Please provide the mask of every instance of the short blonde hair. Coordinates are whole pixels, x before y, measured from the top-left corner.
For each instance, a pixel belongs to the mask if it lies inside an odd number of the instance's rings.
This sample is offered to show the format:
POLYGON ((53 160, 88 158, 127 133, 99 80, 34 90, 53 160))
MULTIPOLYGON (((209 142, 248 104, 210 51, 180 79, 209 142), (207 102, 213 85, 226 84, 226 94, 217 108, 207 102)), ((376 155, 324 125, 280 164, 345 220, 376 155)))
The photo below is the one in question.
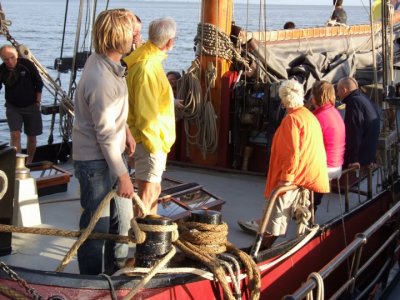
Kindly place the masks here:
POLYGON ((105 54, 109 51, 116 51, 122 54, 127 53, 127 46, 133 37, 133 31, 136 25, 136 17, 132 12, 126 9, 112 9, 110 10, 105 10, 98 15, 94 24, 92 36, 95 52, 99 54, 105 54))
POLYGON ((335 95, 335 90, 333 85, 327 81, 323 80, 315 82, 312 88, 312 94, 314 98, 315 103, 319 106, 321 106, 328 103, 334 104, 336 96, 335 95))
POLYGON ((292 108, 299 107, 304 105, 304 90, 302 85, 297 81, 292 79, 293 80, 287 80, 282 82, 279 89, 279 96, 284 107, 287 108, 292 108))

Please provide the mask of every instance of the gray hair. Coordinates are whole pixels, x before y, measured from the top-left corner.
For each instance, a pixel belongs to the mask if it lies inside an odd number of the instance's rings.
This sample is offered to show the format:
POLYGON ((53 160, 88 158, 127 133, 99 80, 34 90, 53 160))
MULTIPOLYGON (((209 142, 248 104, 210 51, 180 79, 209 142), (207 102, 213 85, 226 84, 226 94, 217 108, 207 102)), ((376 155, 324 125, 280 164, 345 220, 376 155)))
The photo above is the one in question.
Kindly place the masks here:
POLYGON ((299 107, 304 105, 304 90, 302 85, 297 81, 292 79, 293 80, 287 80, 283 82, 280 86, 279 91, 279 96, 284 107, 287 108, 294 108, 299 107))
POLYGON ((161 48, 165 46, 169 40, 175 38, 176 36, 176 27, 177 29, 176 23, 172 18, 166 17, 154 20, 150 23, 149 28, 149 40, 158 47, 161 48))
POLYGON ((6 49, 13 52, 18 56, 18 52, 16 48, 14 46, 6 44, 6 45, 1 46, 0 49, 0 55, 2 55, 3 51, 6 49))

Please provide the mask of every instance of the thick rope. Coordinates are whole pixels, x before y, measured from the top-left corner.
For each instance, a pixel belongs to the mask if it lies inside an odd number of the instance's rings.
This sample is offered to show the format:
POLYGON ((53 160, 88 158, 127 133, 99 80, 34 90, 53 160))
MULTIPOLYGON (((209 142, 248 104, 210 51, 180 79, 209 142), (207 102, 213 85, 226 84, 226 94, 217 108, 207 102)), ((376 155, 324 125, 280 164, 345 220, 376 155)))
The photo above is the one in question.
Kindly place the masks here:
POLYGON ((187 242, 182 242, 178 240, 174 244, 182 251, 187 255, 193 259, 201 262, 207 266, 213 273, 222 287, 225 298, 231 300, 236 300, 231 291, 225 277, 225 273, 223 269, 216 259, 215 255, 205 253, 200 250, 196 247, 187 242))
POLYGON ((198 142, 201 146, 201 151, 204 159, 206 159, 206 155, 210 153, 214 153, 217 149, 218 143, 217 115, 216 115, 212 101, 211 92, 211 88, 214 87, 217 76, 217 71, 215 66, 210 63, 210 64, 205 73, 205 85, 204 102, 202 124, 200 131, 202 133, 200 134, 201 140, 198 142))
POLYGON ((105 197, 99 205, 90 221, 88 226, 84 230, 82 234, 78 240, 74 244, 67 253, 62 261, 58 267, 57 266, 56 272, 62 272, 75 255, 80 247, 88 237, 93 230, 103 211, 107 206, 116 194, 115 191, 110 191, 105 197))
POLYGON ((261 285, 261 281, 260 270, 250 255, 236 247, 236 246, 229 242, 228 241, 227 246, 228 252, 233 254, 239 258, 245 267, 248 278, 249 285, 249 289, 251 292, 251 296, 250 298, 255 300, 259 299, 260 295, 261 285))
POLYGON ((198 223, 194 222, 181 222, 178 224, 180 231, 180 239, 174 243, 180 250, 193 259, 204 263, 213 273, 215 277, 219 282, 222 288, 225 298, 231 300, 235 299, 227 282, 225 272, 221 264, 219 263, 216 255, 228 251, 239 257, 245 266, 249 280, 249 285, 251 289, 251 299, 259 299, 261 282, 260 281, 260 274, 258 268, 249 255, 234 247, 231 243, 227 242, 227 226, 225 222, 220 225, 198 223))
POLYGON ((196 38, 194 38, 196 49, 197 49, 196 56, 206 55, 207 56, 220 57, 225 59, 231 62, 236 62, 243 66, 246 71, 250 69, 248 61, 244 59, 231 41, 228 35, 222 31, 219 30, 215 25, 208 23, 199 23, 198 25, 196 38))
MULTIPOLYGON (((104 209, 108 206, 110 201, 116 196, 117 196, 116 192, 113 190, 106 195, 96 210, 87 227, 84 229, 82 234, 78 240, 74 244, 68 252, 56 270, 58 272, 62 272, 75 255, 80 247, 89 236, 95 226, 97 222, 100 218, 104 209)), ((147 212, 142 202, 138 196, 134 193, 133 199, 142 211, 143 212, 147 212)))
MULTIPOLYGON (((0 232, 24 233, 29 234, 35 234, 51 236, 57 236, 71 238, 76 238, 81 236, 83 231, 77 231, 57 229, 49 228, 27 227, 22 227, 11 225, 0 224, 0 232)), ((89 235, 87 239, 93 239, 97 240, 106 239, 115 241, 119 243, 130 243, 129 237, 121 235, 112 234, 106 233, 98 233, 94 232, 89 235)))
POLYGON ((0 284, 0 293, 9 298, 9 299, 20 300, 27 300, 31 298, 27 297, 13 289, 9 287, 2 284, 0 284))
POLYGON ((197 145, 201 152, 204 159, 208 153, 215 153, 218 145, 217 114, 216 114, 211 99, 211 89, 216 78, 216 69, 213 65, 205 72, 205 89, 204 98, 202 98, 201 88, 200 79, 199 81, 200 68, 199 61, 195 59, 187 73, 185 73, 179 81, 179 87, 177 95, 177 98, 184 100, 184 107, 179 117, 183 119, 186 139, 188 144, 197 145))

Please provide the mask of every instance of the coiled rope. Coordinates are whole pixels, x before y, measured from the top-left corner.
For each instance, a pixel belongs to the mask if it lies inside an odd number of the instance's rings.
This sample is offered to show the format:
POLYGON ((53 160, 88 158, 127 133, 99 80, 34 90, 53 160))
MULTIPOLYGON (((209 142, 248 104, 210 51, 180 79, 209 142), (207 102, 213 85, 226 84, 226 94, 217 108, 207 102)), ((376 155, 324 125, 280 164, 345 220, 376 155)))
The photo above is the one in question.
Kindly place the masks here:
POLYGON ((225 298, 232 300, 236 299, 233 295, 227 283, 226 276, 221 264, 218 260, 217 255, 226 252, 231 253, 239 258, 245 266, 249 282, 249 288, 251 291, 251 299, 259 299, 261 283, 259 269, 255 263, 248 254, 242 251, 227 241, 228 228, 226 222, 219 225, 211 224, 206 224, 194 222, 180 222, 178 225, 180 233, 180 238, 174 244, 187 255, 193 259, 204 263, 213 273, 219 282, 223 290, 225 298))
POLYGON ((186 138, 187 143, 190 145, 197 145, 205 159, 207 154, 216 152, 218 144, 218 139, 217 118, 211 99, 211 89, 216 77, 216 71, 214 67, 210 66, 205 75, 205 86, 206 90, 202 99, 200 79, 200 65, 198 60, 194 60, 187 73, 185 73, 179 81, 179 85, 177 95, 178 99, 182 99, 184 100, 182 112, 180 117, 183 119, 186 138))
POLYGON ((215 25, 208 23, 198 23, 197 34, 194 40, 196 48, 196 56, 206 55, 207 56, 220 57, 225 59, 231 62, 235 62, 241 64, 246 71, 250 69, 248 61, 242 57, 230 39, 228 35, 224 32, 219 30, 215 25))

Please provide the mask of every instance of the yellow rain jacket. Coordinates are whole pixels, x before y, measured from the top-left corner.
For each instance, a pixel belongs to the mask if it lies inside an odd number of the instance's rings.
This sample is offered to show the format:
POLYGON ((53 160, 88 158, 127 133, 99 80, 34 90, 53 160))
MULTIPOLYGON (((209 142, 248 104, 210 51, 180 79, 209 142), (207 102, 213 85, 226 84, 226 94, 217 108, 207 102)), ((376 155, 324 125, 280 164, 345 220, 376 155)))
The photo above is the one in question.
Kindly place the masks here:
POLYGON ((123 59, 128 67, 127 81, 129 96, 129 106, 128 125, 137 143, 142 143, 149 152, 154 153, 163 152, 167 154, 175 141, 175 126, 174 99, 173 92, 161 63, 168 55, 162 51, 149 41, 123 59))

